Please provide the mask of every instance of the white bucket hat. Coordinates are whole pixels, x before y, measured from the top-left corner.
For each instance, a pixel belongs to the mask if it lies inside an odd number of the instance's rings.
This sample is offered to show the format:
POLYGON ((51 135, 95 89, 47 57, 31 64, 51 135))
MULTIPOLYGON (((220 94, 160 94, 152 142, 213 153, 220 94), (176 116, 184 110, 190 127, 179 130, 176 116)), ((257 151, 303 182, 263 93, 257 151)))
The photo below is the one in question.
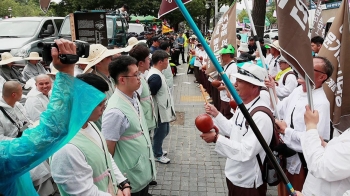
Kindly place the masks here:
POLYGON ((248 62, 244 64, 243 65, 242 67, 238 69, 238 73, 233 74, 235 77, 240 79, 257 86, 265 87, 264 81, 266 73, 266 70, 263 68, 255 64, 248 62))
POLYGON ((279 52, 280 50, 280 48, 279 41, 278 40, 274 41, 271 45, 270 43, 269 46, 274 48, 278 50, 279 52))
POLYGON ((42 60, 42 57, 39 56, 39 53, 35 52, 31 52, 27 58, 24 58, 24 60, 40 60, 38 61, 42 60))
POLYGON ((193 34, 193 36, 192 34, 190 38, 195 39, 197 39, 197 36, 193 34))
POLYGON ((5 52, 1 54, 1 58, 0 65, 4 65, 17 61, 23 60, 23 58, 21 57, 13 57, 9 52, 5 52))
POLYGON ((249 52, 248 44, 246 43, 241 43, 239 49, 238 47, 238 51, 245 52, 249 52))
POLYGON ((145 43, 148 41, 144 40, 139 40, 135 37, 130 37, 132 38, 129 38, 128 42, 128 46, 124 48, 123 52, 128 52, 136 45, 141 42, 145 43))
POLYGON ((94 66, 101 61, 106 58, 122 52, 122 50, 120 49, 115 49, 109 50, 104 46, 100 44, 91 44, 90 46, 89 55, 87 58, 88 64, 83 72, 84 73, 88 72, 89 69, 94 66))

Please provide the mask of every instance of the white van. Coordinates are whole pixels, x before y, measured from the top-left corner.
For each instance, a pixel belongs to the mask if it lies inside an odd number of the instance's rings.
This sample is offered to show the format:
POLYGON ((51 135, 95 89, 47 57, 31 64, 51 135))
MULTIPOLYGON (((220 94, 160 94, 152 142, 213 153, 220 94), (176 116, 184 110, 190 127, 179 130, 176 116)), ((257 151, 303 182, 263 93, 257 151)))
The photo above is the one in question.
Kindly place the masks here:
POLYGON ((135 33, 139 34, 144 31, 145 31, 145 25, 141 24, 131 23, 127 24, 129 25, 128 33, 134 32, 135 33))

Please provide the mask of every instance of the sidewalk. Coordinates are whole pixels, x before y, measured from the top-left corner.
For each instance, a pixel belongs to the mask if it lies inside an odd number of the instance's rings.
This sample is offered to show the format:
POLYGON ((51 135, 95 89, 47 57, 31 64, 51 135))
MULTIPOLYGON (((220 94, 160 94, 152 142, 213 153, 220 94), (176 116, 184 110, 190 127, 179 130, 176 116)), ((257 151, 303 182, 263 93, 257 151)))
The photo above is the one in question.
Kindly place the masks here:
MULTIPOLYGON (((187 65, 182 65, 178 67, 178 75, 174 77, 174 97, 175 109, 177 113, 177 120, 171 124, 170 133, 166 138, 163 145, 163 149, 169 152, 167 157, 171 159, 170 164, 162 164, 156 163, 157 169, 157 186, 151 186, 149 192, 154 196, 166 196, 170 195, 183 196, 227 196, 226 179, 224 172, 226 158, 218 155, 214 150, 214 144, 207 144, 199 137, 200 133, 196 128, 194 124, 195 118, 200 114, 204 113, 204 100, 196 83, 194 83, 194 74, 187 75, 187 65)), ((277 191, 276 187, 269 187, 267 196, 277 196, 277 191)))

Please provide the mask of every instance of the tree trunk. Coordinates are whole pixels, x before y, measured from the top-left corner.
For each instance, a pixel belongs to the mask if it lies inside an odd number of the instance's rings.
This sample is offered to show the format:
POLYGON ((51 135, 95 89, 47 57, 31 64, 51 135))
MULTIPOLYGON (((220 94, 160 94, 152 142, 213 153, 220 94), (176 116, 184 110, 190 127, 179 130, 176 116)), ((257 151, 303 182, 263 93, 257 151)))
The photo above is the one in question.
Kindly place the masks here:
POLYGON ((266 5, 266 0, 254 0, 253 3, 252 17, 254 22, 255 27, 258 37, 262 38, 263 36, 265 23, 266 5))

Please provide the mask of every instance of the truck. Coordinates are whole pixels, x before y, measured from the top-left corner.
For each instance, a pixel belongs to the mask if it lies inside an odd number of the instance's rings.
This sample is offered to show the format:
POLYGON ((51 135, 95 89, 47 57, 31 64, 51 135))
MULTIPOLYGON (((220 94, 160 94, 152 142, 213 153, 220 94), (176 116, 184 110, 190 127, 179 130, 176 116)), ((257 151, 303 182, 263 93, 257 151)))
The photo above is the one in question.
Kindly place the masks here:
MULTIPOLYGON (((111 12, 106 14, 107 37, 108 39, 108 46, 112 48, 117 47, 125 47, 127 42, 126 35, 127 37, 128 27, 129 29, 128 24, 125 17, 121 14, 116 12, 111 12)), ((63 23, 59 32, 59 37, 62 38, 71 40, 72 39, 71 32, 70 15, 67 15, 64 19, 63 23)), ((105 11, 97 10, 94 10, 90 11, 79 11, 74 13, 90 13, 103 12, 105 11)))
POLYGON ((14 56, 24 57, 28 57, 30 52, 37 52, 41 55, 41 50, 36 46, 40 42, 52 42, 58 38, 59 31, 61 27, 64 17, 20 17, 14 18, 4 19, 0 21, 0 53, 6 52, 10 52, 14 56))

